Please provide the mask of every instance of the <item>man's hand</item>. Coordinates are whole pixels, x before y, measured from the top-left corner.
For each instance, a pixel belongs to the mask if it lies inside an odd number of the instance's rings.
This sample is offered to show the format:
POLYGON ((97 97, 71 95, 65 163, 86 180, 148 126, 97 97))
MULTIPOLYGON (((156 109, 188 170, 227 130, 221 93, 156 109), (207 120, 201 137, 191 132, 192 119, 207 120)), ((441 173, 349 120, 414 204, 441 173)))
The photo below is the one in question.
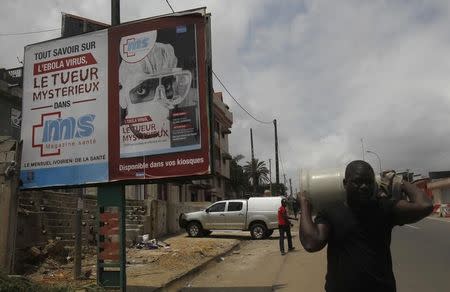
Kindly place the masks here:
POLYGON ((395 171, 391 170, 389 171, 384 171, 382 172, 379 184, 379 188, 377 196, 380 197, 390 197, 392 193, 392 187, 393 179, 396 175, 395 171))
POLYGON ((414 223, 422 219, 432 213, 433 205, 432 201, 424 191, 420 189, 416 186, 405 181, 402 185, 402 189, 406 194, 409 200, 403 199, 399 200, 394 206, 393 210, 394 214, 394 222, 399 225, 414 223))
POLYGON ((379 184, 379 188, 377 196, 380 197, 384 197, 393 198, 399 200, 402 196, 402 190, 403 180, 402 176, 396 174, 396 172, 392 170, 388 170, 390 171, 384 171, 381 175, 380 183, 379 184))
POLYGON ((302 192, 297 193, 297 200, 300 204, 300 206, 304 203, 309 203, 309 200, 307 196, 307 192, 306 191, 302 191, 302 192))

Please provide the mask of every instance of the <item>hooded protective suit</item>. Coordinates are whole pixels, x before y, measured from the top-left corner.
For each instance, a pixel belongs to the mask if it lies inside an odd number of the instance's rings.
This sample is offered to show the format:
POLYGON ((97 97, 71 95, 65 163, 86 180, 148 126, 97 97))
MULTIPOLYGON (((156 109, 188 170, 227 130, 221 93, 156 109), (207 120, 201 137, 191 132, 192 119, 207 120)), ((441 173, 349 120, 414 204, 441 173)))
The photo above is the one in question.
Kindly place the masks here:
POLYGON ((189 89, 192 77, 190 72, 177 67, 177 60, 173 47, 169 44, 156 43, 144 59, 134 63, 129 63, 122 61, 119 68, 119 74, 120 90, 119 95, 121 108, 127 111, 121 126, 120 133, 121 145, 120 149, 121 157, 131 157, 151 154, 170 147, 170 129, 169 110, 184 100, 189 89))

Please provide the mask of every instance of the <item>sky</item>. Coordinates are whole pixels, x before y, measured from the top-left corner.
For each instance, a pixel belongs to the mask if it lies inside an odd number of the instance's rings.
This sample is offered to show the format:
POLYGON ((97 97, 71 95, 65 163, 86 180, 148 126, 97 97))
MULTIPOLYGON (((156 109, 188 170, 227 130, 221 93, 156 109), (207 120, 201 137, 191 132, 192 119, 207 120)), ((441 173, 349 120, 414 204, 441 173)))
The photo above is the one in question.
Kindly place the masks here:
MULTIPOLYGON (((343 168, 350 161, 363 158, 363 149, 375 152, 379 155, 383 169, 410 170, 425 176, 431 171, 450 170, 450 28, 450 3, 445 0, 365 0, 326 1, 322 0, 285 0, 281 1, 253 0, 202 1, 170 0, 172 7, 177 11, 206 6, 212 17, 212 41, 213 69, 240 104, 259 120, 267 122, 277 119, 280 155, 280 174, 292 179, 294 191, 298 186, 299 169, 343 168)), ((74 14, 110 24, 110 0, 52 1, 48 0, 32 1, 3 1, 0 13, 0 67, 11 68, 19 66, 18 59, 23 60, 23 46, 58 37, 60 31, 23 35, 4 35, 8 34, 61 28, 61 12, 74 14)), ((214 79, 214 90, 223 92, 224 102, 229 105, 234 117, 232 133, 229 137, 231 155, 245 155, 244 161, 250 160, 250 127, 253 131, 255 158, 274 162, 274 125, 259 123, 242 110, 214 79)), ((170 13, 170 9, 164 0, 121 1, 121 21, 125 22, 170 13)), ((364 157, 377 171, 379 166, 376 155, 365 153, 364 157)))

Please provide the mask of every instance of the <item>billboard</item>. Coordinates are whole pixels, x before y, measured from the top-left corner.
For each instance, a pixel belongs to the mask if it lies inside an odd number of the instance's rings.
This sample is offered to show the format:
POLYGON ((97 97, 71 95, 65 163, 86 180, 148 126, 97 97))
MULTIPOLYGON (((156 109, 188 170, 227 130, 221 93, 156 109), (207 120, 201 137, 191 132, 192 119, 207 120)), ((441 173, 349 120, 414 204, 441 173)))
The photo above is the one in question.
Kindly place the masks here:
POLYGON ((157 22, 150 20, 112 28, 110 34, 110 74, 111 82, 119 85, 110 93, 110 113, 117 113, 117 119, 109 122, 117 126, 110 128, 110 176, 111 180, 146 178, 161 178, 191 175, 202 175, 210 173, 209 150, 208 99, 205 57, 205 19, 201 17, 166 17, 157 22))
POLYGON ((205 56, 208 37, 205 28, 206 18, 202 9, 202 13, 188 13, 145 20, 122 25, 99 31, 28 46, 25 50, 22 138, 24 142, 21 177, 24 189, 68 185, 82 185, 124 180, 144 180, 186 176, 198 176, 210 174, 210 147, 209 102, 211 95, 208 88, 207 64, 205 56))
POLYGON ((24 188, 61 185, 75 185, 96 182, 104 182, 108 180, 108 150, 105 146, 108 142, 107 126, 108 106, 107 60, 108 62, 107 31, 100 31, 81 36, 32 45, 25 48, 24 80, 22 114, 23 112, 21 135, 23 141, 21 179, 24 188))

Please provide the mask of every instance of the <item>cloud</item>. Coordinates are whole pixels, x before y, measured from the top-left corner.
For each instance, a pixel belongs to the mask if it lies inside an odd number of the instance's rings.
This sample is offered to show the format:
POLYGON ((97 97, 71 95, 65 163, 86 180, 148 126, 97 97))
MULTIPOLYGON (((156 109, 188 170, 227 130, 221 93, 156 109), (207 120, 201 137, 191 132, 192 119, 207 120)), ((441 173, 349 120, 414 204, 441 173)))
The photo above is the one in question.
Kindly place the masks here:
MULTIPOLYGON (((363 137, 365 148, 377 152, 381 158, 383 167, 401 170, 408 168, 424 174, 431 170, 448 170, 450 157, 450 95, 450 56, 450 9, 448 1, 324 1, 170 1, 177 11, 206 5, 212 17, 213 68, 241 104, 261 121, 277 119, 280 150, 283 163, 280 167, 287 177, 293 179, 294 189, 298 184, 298 170, 303 167, 315 168, 341 166, 353 159, 362 159, 361 141, 363 137)), ((5 3, 0 15, 4 32, 46 29, 60 27, 60 11, 68 12, 109 23, 110 1, 37 1, 10 1, 5 3), (17 17, 11 11, 22 11, 22 17, 17 17)), ((249 128, 253 128, 255 149, 255 155, 262 160, 274 159, 274 134, 272 124, 264 125, 253 120, 224 92, 224 99, 234 113, 234 123, 230 140, 231 154, 244 154, 250 160, 249 128)), ((23 45, 58 36, 57 32, 33 36, 1 38, 0 67, 17 67, 16 56, 23 56, 23 45)), ((149 1, 122 1, 122 22, 170 12, 165 1, 149 1)), ((369 154, 365 158, 377 169, 377 158, 369 154)), ((219 83, 214 80, 215 91, 224 91, 219 83)))

